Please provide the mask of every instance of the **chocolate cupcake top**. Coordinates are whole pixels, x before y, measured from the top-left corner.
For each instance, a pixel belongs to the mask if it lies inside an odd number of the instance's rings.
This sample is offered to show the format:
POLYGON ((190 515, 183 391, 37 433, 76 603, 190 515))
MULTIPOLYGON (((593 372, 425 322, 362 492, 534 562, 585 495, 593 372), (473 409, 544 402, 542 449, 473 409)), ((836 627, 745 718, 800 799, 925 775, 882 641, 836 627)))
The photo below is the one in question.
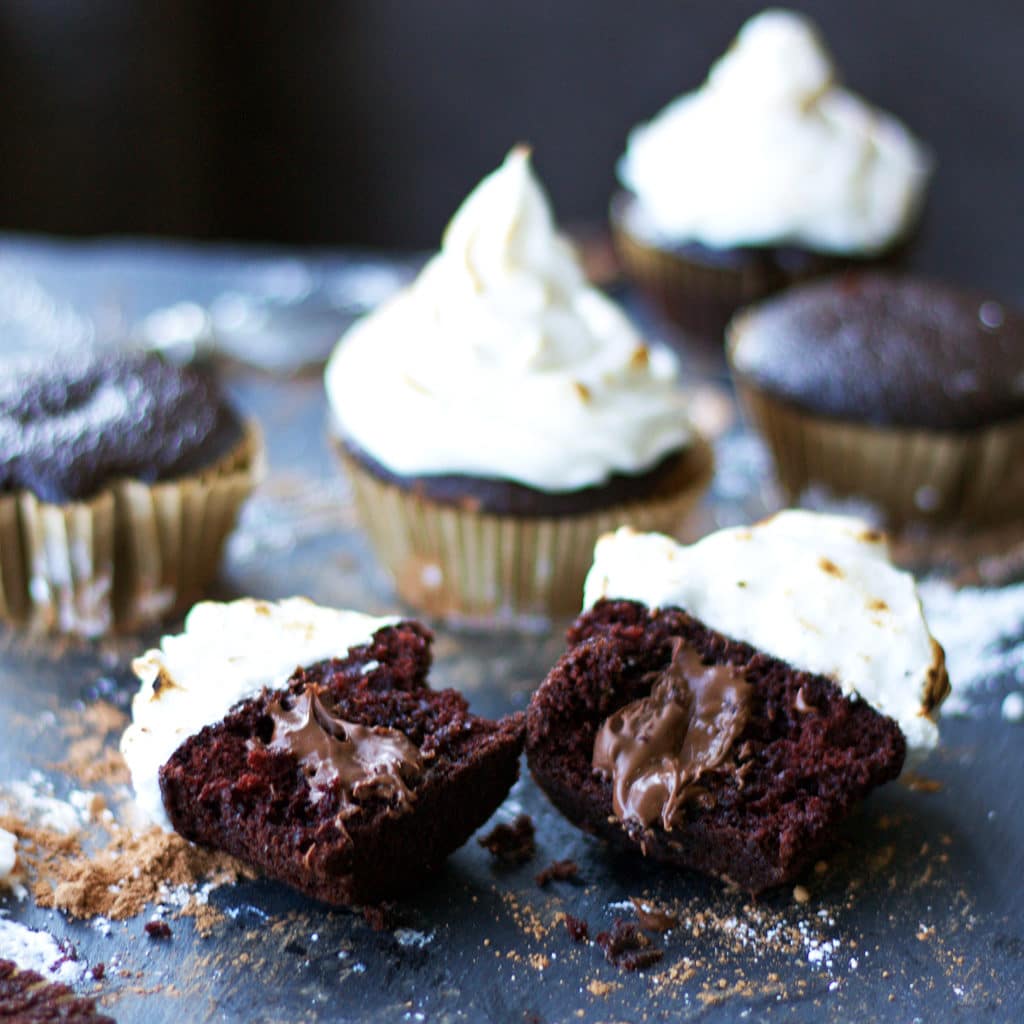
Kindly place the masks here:
POLYGON ((214 382, 196 371, 168 364, 155 355, 139 354, 72 356, 56 366, 36 362, 8 365, 0 379, 0 494, 26 488, 43 501, 58 503, 88 499, 114 479, 128 478, 151 483, 197 472, 214 464, 242 440, 244 429, 241 419, 226 402, 214 382))
POLYGON ((739 314, 729 327, 729 355, 735 374, 768 393, 813 413, 885 427, 968 430, 1024 414, 1024 317, 983 293, 963 291, 930 281, 885 274, 851 274, 803 286, 739 314))

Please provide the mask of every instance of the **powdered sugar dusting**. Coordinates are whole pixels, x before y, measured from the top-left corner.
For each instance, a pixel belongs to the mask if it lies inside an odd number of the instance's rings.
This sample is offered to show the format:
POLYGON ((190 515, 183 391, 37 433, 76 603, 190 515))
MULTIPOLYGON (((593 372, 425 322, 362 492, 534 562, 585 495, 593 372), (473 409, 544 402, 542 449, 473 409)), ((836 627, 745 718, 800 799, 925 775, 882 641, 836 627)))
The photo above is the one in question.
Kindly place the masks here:
POLYGON ((23 970, 34 970, 49 980, 72 985, 80 981, 87 970, 87 965, 78 962, 73 953, 64 948, 48 933, 34 930, 16 922, 0 918, 0 958, 11 960, 23 970))
POLYGON ((929 627, 945 650, 947 668, 952 685, 952 693, 941 708, 944 715, 970 715, 976 712, 974 698, 992 691, 999 685, 1016 688, 1024 683, 1024 584, 992 589, 970 588, 956 589, 944 581, 926 581, 918 587, 929 627))

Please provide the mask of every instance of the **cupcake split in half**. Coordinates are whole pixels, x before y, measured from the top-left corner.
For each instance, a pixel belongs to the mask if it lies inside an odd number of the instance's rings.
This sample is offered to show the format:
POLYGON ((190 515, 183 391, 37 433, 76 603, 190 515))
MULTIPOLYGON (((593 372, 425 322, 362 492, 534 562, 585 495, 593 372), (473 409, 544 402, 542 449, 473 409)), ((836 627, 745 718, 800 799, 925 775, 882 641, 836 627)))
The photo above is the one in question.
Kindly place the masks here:
POLYGON ((193 370, 173 366, 152 355, 70 356, 57 366, 34 363, 7 366, 0 387, 0 617, 37 628, 94 635, 151 622, 193 602, 218 569, 223 544, 262 469, 262 443, 255 424, 243 422, 210 380, 193 370))
POLYGON ((675 100, 647 124, 634 128, 618 169, 625 190, 612 203, 612 229, 626 270, 684 329, 717 341, 734 310, 795 282, 849 265, 898 259, 917 222, 930 172, 930 160, 923 148, 900 123, 838 85, 833 64, 813 26, 797 13, 771 9, 749 21, 699 89, 675 100))
POLYGON ((334 440, 353 482, 361 517, 380 558, 393 574, 401 597, 433 614, 472 620, 522 620, 574 609, 596 537, 621 523, 674 532, 710 479, 710 449, 690 426, 675 359, 667 350, 648 347, 618 308, 588 284, 569 244, 556 230, 548 203, 530 168, 528 150, 519 148, 467 198, 446 231, 442 248, 408 289, 343 336, 325 371, 334 440))
POLYGON ((912 578, 889 564, 884 538, 854 519, 787 511, 751 528, 722 530, 687 548, 662 536, 623 529, 600 540, 587 582, 584 612, 569 631, 567 651, 532 698, 527 719, 527 758, 535 779, 569 820, 615 845, 670 864, 714 875, 754 893, 791 880, 820 855, 842 820, 873 788, 900 775, 907 747, 927 750, 936 743, 935 710, 949 690, 942 650, 927 631, 912 578))
POLYGON ((295 597, 275 604, 245 599, 226 604, 206 602, 191 609, 181 635, 164 637, 161 645, 133 663, 142 685, 133 702, 133 722, 122 737, 121 749, 130 768, 137 801, 148 816, 194 842, 225 851, 315 899, 334 904, 371 903, 405 891, 441 865, 498 807, 517 777, 524 727, 522 713, 494 722, 472 715, 460 693, 428 688, 431 633, 418 623, 325 608, 295 597))
POLYGON ((779 478, 792 501, 811 485, 823 486, 835 495, 864 497, 875 503, 894 525, 918 521, 994 526, 1024 519, 1024 317, 991 297, 926 280, 878 273, 846 275, 800 287, 739 314, 728 328, 727 352, 739 396, 771 448, 779 478))

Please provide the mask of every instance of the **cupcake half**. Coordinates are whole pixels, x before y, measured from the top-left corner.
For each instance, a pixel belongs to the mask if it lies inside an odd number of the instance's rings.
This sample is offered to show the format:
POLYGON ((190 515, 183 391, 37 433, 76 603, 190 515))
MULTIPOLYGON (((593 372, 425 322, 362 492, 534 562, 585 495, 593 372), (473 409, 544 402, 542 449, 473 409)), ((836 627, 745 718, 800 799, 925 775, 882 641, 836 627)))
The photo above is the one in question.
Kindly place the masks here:
POLYGON ((671 318, 693 334, 718 341, 731 314, 738 308, 796 282, 852 265, 898 261, 917 222, 930 172, 930 159, 921 144, 898 122, 840 86, 831 60, 811 22, 793 12, 771 9, 745 24, 731 48, 712 68, 702 87, 673 101, 650 122, 633 130, 617 171, 625 191, 612 202, 612 228, 626 272, 664 308, 671 318))
POLYGON ((68 358, 58 367, 27 363, 6 367, 0 393, 0 617, 40 629, 95 635, 148 623, 190 604, 217 572, 224 541, 235 524, 239 508, 256 483, 262 466, 262 444, 256 424, 243 421, 207 377, 148 355, 99 355, 68 358))
POLYGON ((895 275, 861 274, 808 284, 739 314, 728 328, 727 352, 738 393, 773 454, 779 479, 793 501, 810 485, 823 486, 836 495, 869 498, 895 525, 916 521, 997 525, 1020 520, 1024 503, 1024 317, 989 296, 930 281, 895 275))
POLYGON ((296 597, 276 604, 245 599, 226 604, 201 603, 188 614, 183 634, 168 637, 132 665, 142 684, 132 706, 133 720, 120 742, 140 808, 153 820, 202 845, 226 851, 315 899, 334 904, 374 902, 410 889, 438 867, 502 802, 517 777, 524 727, 522 713, 494 722, 470 714, 465 699, 454 690, 432 690, 426 682, 431 660, 431 633, 420 624, 322 607, 296 597))
POLYGON ((446 231, 442 247, 412 286, 343 336, 325 371, 334 441, 353 482, 361 516, 381 559, 394 575, 400 595, 419 608, 452 618, 519 621, 574 609, 597 535, 623 522, 674 532, 709 481, 710 449, 689 424, 675 358, 667 351, 647 346, 618 308, 588 284, 568 243, 557 233, 547 201, 530 168, 528 150, 518 149, 467 198, 446 231))
POLYGON ((687 548, 662 536, 622 530, 600 539, 586 587, 585 610, 568 632, 568 649, 530 701, 527 722, 527 756, 532 774, 557 807, 574 823, 614 845, 663 862, 713 875, 754 893, 792 880, 824 851, 841 821, 872 789, 900 775, 907 747, 927 750, 936 743, 935 710, 949 689, 942 650, 927 631, 912 577, 891 567, 883 537, 855 520, 789 511, 750 528, 722 530, 687 548))

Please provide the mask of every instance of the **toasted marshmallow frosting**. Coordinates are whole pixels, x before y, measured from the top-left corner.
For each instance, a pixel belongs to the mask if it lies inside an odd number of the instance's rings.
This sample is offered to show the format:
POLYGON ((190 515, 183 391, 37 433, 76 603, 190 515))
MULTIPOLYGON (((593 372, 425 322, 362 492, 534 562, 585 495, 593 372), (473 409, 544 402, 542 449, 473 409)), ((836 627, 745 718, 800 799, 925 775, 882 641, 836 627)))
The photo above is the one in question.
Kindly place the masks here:
POLYGON ((833 64, 813 26, 801 14, 769 9, 746 23, 730 49, 712 68, 702 88, 674 100, 650 122, 633 130, 618 169, 621 183, 639 199, 628 226, 643 237, 678 243, 695 242, 716 248, 793 243, 819 252, 870 256, 904 237, 919 213, 932 164, 926 151, 901 123, 837 84, 833 64))
POLYGON ((392 618, 375 618, 356 612, 318 606, 300 597, 273 603, 244 598, 230 603, 205 602, 195 605, 186 618, 182 634, 163 636, 159 650, 154 648, 133 662, 133 670, 141 684, 132 704, 133 721, 122 736, 121 749, 130 770, 137 803, 152 821, 170 828, 160 795, 158 773, 180 744, 206 726, 220 722, 236 703, 259 694, 262 689, 281 687, 298 667, 306 667, 328 658, 344 658, 350 649, 368 642, 378 630, 398 622, 392 618))
POLYGON ((569 244, 556 230, 548 202, 530 167, 528 150, 517 148, 465 201, 447 228, 441 249, 407 290, 354 326, 340 341, 326 369, 326 387, 337 430, 392 472, 405 476, 460 474, 507 479, 548 492, 564 492, 601 484, 614 474, 643 472, 672 451, 684 447, 690 436, 684 398, 676 386, 677 361, 666 349, 648 349, 619 308, 588 283, 569 244))
POLYGON ((748 644, 799 669, 831 678, 847 696, 855 694, 898 723, 911 748, 931 748, 937 743, 937 727, 930 716, 949 690, 942 651, 928 630, 912 576, 892 566, 885 537, 855 518, 788 510, 752 527, 721 530, 688 547, 663 536, 624 528, 600 538, 585 586, 584 605, 589 607, 602 598, 636 600, 654 609, 678 606, 714 630, 748 644))

